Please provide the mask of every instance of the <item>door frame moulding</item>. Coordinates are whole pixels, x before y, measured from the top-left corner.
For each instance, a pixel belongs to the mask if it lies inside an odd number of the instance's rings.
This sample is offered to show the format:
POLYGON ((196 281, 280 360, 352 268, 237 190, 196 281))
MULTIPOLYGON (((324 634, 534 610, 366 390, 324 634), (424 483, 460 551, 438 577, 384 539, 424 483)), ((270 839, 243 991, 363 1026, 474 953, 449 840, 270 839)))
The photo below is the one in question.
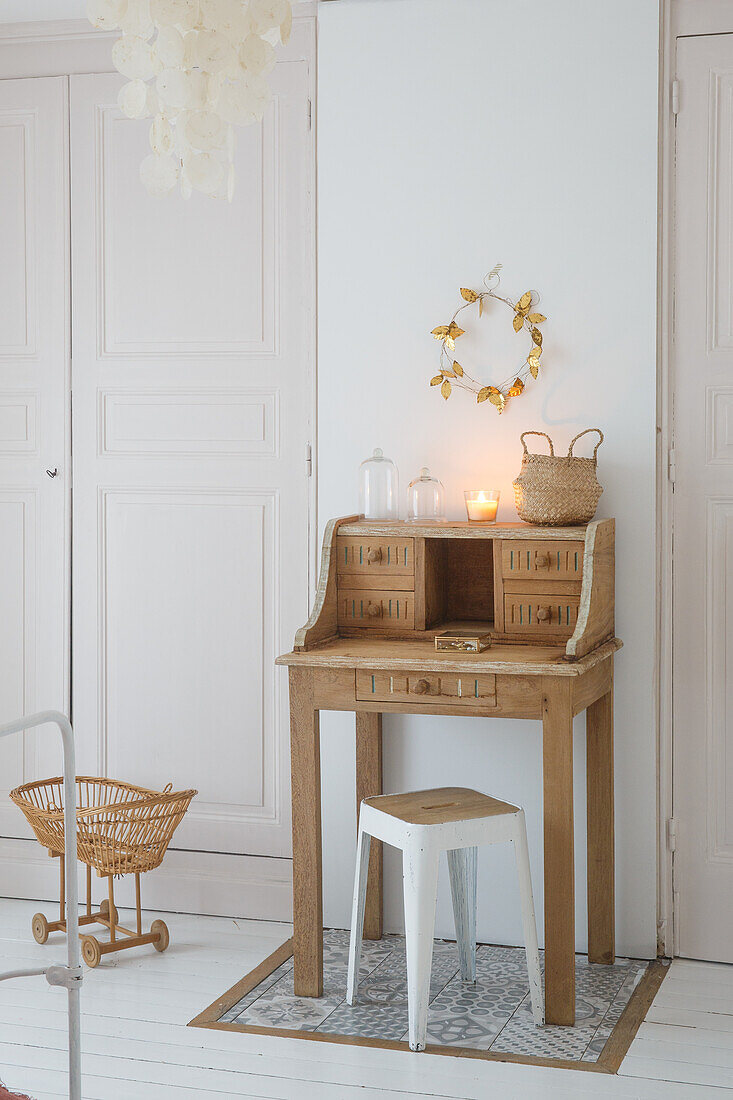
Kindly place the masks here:
MULTIPOLYGON (((733 33, 733 11, 729 0, 660 0, 659 143, 658 176, 658 284, 659 302, 657 336, 657 544, 656 551, 657 573, 656 641, 657 659, 656 705, 657 717, 657 747, 658 953, 671 957, 678 953, 675 921, 677 908, 673 885, 673 857, 668 823, 674 819, 673 788, 673 664, 673 499, 674 381, 673 366, 674 320, 675 137, 676 119, 672 99, 672 87, 676 72, 676 40, 681 37, 733 33)), ((684 89, 679 89, 680 108, 684 110, 684 89)))
MULTIPOLYGON (((194 852, 172 848, 168 860, 158 872, 158 886, 148 898, 151 907, 184 911, 188 885, 192 879, 202 899, 211 896, 207 884, 215 879, 223 892, 222 903, 227 915, 290 921, 292 908, 291 858, 282 856, 232 856, 238 862, 237 869, 208 870, 194 852), (252 909, 253 888, 269 912, 259 912, 252 909)), ((111 47, 118 33, 95 30, 85 19, 0 24, 0 79, 18 79, 112 73, 111 47)), ((304 464, 310 459, 308 495, 308 610, 312 608, 316 587, 318 518, 317 513, 317 238, 316 112, 312 108, 306 182, 309 204, 307 231, 308 263, 314 309, 308 321, 308 347, 304 367, 308 375, 310 456, 302 455, 304 464)), ((18 879, 24 898, 54 898, 58 890, 50 860, 31 850, 29 839, 0 838, 0 862, 9 861, 22 872, 18 879)), ((294 0, 294 21, 308 28, 299 59, 308 62, 308 97, 315 109, 317 85, 317 0, 294 0)), ((70 289, 67 278, 66 297, 69 339, 71 310, 70 289)), ((216 863, 216 853, 202 857, 216 863)), ((70 265, 70 240, 65 242, 70 265)), ((203 899, 198 911, 207 912, 203 899)), ((68 189, 64 201, 70 206, 68 189)), ((69 187, 68 163, 65 176, 69 187)), ((67 371, 70 357, 67 347, 67 371)), ((70 425, 70 407, 66 415, 70 425)))

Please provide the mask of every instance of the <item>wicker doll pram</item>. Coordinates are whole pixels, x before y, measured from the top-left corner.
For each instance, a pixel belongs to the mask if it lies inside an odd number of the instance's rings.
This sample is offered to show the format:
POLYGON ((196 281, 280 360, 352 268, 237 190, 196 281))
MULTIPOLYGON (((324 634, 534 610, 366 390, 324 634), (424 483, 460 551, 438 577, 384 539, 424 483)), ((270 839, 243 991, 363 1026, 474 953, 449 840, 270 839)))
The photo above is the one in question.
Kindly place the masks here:
MULTIPOLYGON (((78 776, 76 780, 77 800, 77 857, 87 868, 86 914, 79 918, 79 924, 101 924, 109 929, 110 941, 102 944, 92 935, 82 935, 82 957, 91 968, 97 966, 103 954, 151 942, 159 952, 169 944, 168 928, 162 920, 153 921, 149 934, 142 931, 140 874, 159 866, 175 831, 197 791, 191 790, 174 792, 168 787, 161 792, 101 777, 78 776), (114 875, 135 874, 137 927, 135 932, 120 925, 114 902, 114 875), (93 867, 100 877, 108 877, 108 896, 96 912, 91 909, 91 871, 93 867)), ((39 842, 55 857, 61 857, 64 849, 63 780, 57 777, 23 785, 10 792, 10 798, 23 812, 39 842)), ((32 931, 37 942, 44 943, 51 931, 66 930, 64 861, 60 858, 60 913, 59 920, 50 922, 40 912, 33 917, 32 931)))

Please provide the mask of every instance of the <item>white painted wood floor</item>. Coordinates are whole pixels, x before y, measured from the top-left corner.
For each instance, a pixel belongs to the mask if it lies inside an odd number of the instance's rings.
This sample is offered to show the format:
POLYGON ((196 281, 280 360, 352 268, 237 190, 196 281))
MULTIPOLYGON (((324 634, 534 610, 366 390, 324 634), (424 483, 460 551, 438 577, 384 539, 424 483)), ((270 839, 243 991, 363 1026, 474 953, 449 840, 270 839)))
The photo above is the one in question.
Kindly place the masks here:
MULTIPOLYGON (((146 922, 163 915, 171 931, 172 945, 164 955, 144 948, 104 959, 96 971, 86 971, 82 992, 84 1100, 220 1100, 229 1096, 276 1100, 435 1100, 582 1100, 607 1097, 641 1100, 695 1100, 733 1089, 733 967, 675 961, 617 1077, 613 1076, 352 1046, 185 1028, 188 1021, 267 955, 291 933, 287 925, 250 921, 147 913, 146 922)), ((48 987, 44 979, 30 978, 0 983, 0 1081, 39 1100, 66 1096, 66 992, 48 987)), ((0 970, 63 959, 63 938, 57 935, 41 948, 31 939, 30 920, 34 911, 54 912, 48 903, 0 900, 0 970)))

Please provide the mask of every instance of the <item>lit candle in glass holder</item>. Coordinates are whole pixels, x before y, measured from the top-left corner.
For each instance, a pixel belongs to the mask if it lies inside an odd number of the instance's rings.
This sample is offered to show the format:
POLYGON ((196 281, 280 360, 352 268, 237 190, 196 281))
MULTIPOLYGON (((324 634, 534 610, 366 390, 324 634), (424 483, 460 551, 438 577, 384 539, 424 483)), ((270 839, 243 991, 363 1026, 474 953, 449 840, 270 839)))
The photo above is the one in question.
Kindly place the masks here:
POLYGON ((500 495, 500 490, 465 490, 464 495, 469 522, 495 523, 500 495))

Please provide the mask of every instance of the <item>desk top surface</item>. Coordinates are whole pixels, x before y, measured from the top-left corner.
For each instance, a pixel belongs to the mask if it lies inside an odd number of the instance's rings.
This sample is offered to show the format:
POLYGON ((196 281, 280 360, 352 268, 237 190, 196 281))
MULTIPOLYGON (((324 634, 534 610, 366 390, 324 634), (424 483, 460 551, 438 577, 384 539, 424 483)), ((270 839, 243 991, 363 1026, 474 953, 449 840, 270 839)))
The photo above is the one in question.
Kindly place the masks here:
POLYGON ((477 654, 457 654, 451 651, 437 651, 432 640, 406 640, 347 638, 338 637, 315 648, 290 652, 277 658, 276 664, 298 667, 328 668, 417 669, 430 672, 491 673, 528 676, 579 676, 612 655, 624 644, 616 638, 601 645, 575 662, 565 659, 565 646, 546 646, 499 644, 477 654))
POLYGON ((348 522, 341 522, 337 532, 339 536, 400 538, 412 537, 450 539, 485 539, 562 541, 567 540, 584 541, 588 525, 565 527, 537 526, 523 522, 500 523, 453 521, 427 523, 411 522, 369 521, 361 518, 348 522))

